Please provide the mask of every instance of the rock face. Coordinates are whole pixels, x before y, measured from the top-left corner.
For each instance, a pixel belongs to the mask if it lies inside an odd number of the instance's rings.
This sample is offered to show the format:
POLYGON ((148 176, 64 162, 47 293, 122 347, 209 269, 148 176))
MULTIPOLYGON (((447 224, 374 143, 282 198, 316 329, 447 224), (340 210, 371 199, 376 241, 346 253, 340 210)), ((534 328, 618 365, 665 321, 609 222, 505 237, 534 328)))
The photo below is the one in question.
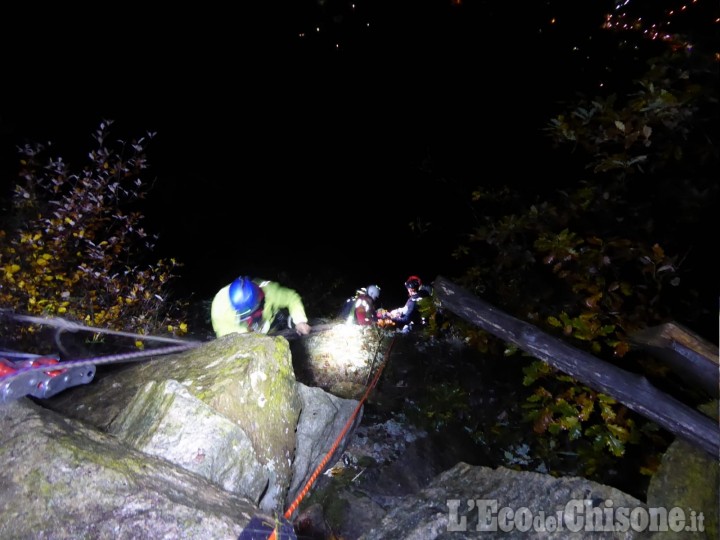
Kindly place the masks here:
MULTIPOLYGON (((160 383, 150 382, 138 391, 136 397, 111 425, 109 432, 126 444, 142 452, 167 460, 184 469, 198 474, 228 491, 240 494, 258 505, 271 482, 271 475, 253 448, 252 442, 245 430, 191 394, 186 388, 176 381, 170 380, 160 383)), ((272 492, 277 493, 277 487, 273 487, 272 492)))
POLYGON ((257 509, 252 502, 232 494, 192 473, 185 471, 165 461, 128 448, 114 437, 44 409, 25 398, 0 407, 0 454, 4 465, 0 473, 0 537, 4 539, 78 539, 197 538, 236 539, 257 509))
POLYGON ((265 511, 280 510, 291 478, 291 467, 295 444, 295 429, 300 411, 288 342, 282 338, 272 338, 256 334, 231 334, 184 353, 151 360, 120 372, 52 401, 51 406, 56 410, 110 432, 137 449, 163 458, 202 475, 227 489, 258 502, 265 511))
POLYGON ((355 399, 360 399, 364 393, 373 371, 382 362, 382 355, 391 339, 388 334, 375 327, 340 324, 332 325, 328 330, 314 334, 302 340, 293 341, 292 346, 293 362, 298 378, 310 386, 319 387, 339 397, 355 399))
POLYGON ((0 407, 0 453, 5 461, 0 477, 0 538, 236 538, 254 516, 270 523, 285 510, 286 499, 305 485, 311 473, 354 412, 359 420, 358 401, 341 399, 298 383, 294 376, 288 343, 284 338, 233 334, 185 352, 102 373, 89 385, 72 388, 50 400, 35 401, 25 398, 0 407))
MULTIPOLYGON (((331 538, 330 533, 343 538, 529 538, 716 538, 717 462, 696 451, 695 456, 686 448, 670 449, 652 484, 659 483, 654 496, 652 486, 646 502, 616 489, 579 477, 555 478, 545 474, 512 470, 478 458, 477 446, 463 445, 462 434, 445 432, 440 436, 419 432, 409 419, 398 413, 403 399, 412 401, 416 396, 404 394, 412 388, 419 392, 431 389, 433 377, 427 377, 428 367, 437 364, 449 369, 457 358, 449 346, 419 343, 406 339, 395 343, 392 358, 379 385, 380 393, 374 394, 362 424, 354 432, 343 455, 336 460, 331 471, 319 479, 297 518, 298 533, 310 538, 331 538), (496 530, 478 530, 482 505, 479 501, 495 500, 498 506, 494 517, 503 507, 519 510, 538 517, 543 511, 548 520, 527 530, 522 523, 509 529, 498 522, 496 530), (675 507, 683 509, 688 530, 677 531, 679 522, 672 523, 670 511, 675 507), (599 525, 579 521, 599 514, 602 519, 612 510, 617 523, 606 519, 599 525), (560 512, 566 527, 558 530, 556 512, 560 512), (656 521, 630 523, 630 515, 641 520, 645 517, 656 521), (473 462, 476 466, 453 467, 460 461, 473 462), (421 366, 422 378, 415 378, 414 366, 421 366), (381 412, 390 410, 391 420, 381 412), (703 512, 704 522, 700 521, 699 512, 703 512), (417 362, 425 356, 429 362, 417 362)), ((497 411, 499 407, 487 399, 497 395, 489 377, 473 377, 472 384, 481 381, 489 386, 481 401, 471 405, 497 411)), ((489 369, 482 374, 493 375, 489 369)))
MULTIPOLYGON (((350 327, 307 342, 296 359, 284 337, 232 334, 185 352, 123 367, 99 368, 94 381, 45 400, 20 399, 0 406, 0 539, 130 539, 143 538, 236 539, 259 523, 276 523, 313 476, 332 466, 318 480, 295 518, 299 537, 385 539, 482 538, 642 538, 651 534, 645 526, 610 530, 559 528, 557 520, 576 525, 578 516, 601 515, 618 508, 650 512, 649 506, 678 506, 688 511, 703 511, 710 534, 717 534, 717 516, 708 505, 717 504, 718 464, 679 445, 668 453, 648 495, 649 505, 615 489, 580 478, 557 478, 537 473, 467 465, 447 440, 435 441, 394 419, 355 430, 363 414, 358 401, 337 396, 296 381, 295 373, 311 374, 315 382, 329 388, 348 383, 350 388, 365 388, 385 343, 372 330, 350 327), (515 520, 512 528, 489 529, 483 508, 497 517, 499 509, 511 508, 520 515, 547 516, 540 526, 515 520)), ((408 345, 398 353, 414 361, 417 347, 408 345)), ((701 531, 688 537, 705 538, 701 531)))
POLYGON ((405 498, 378 524, 360 538, 367 540, 399 538, 417 540, 430 540, 441 538, 515 538, 570 539, 624 539, 649 537, 648 533, 636 532, 631 528, 627 531, 604 530, 604 522, 597 531, 585 525, 594 513, 602 517, 605 508, 646 509, 644 503, 616 489, 579 478, 557 478, 537 473, 515 471, 501 467, 494 469, 461 463, 439 475, 425 488, 416 494, 405 498), (498 518, 501 508, 513 508, 519 517, 510 516, 505 527, 498 518), (562 530, 557 526, 559 516, 564 522, 562 530), (531 522, 523 521, 522 516, 532 516, 531 522), (542 523, 534 520, 542 515, 542 523))
POLYGON ((286 508, 294 501, 318 465, 333 448, 335 457, 341 455, 348 443, 349 437, 362 419, 362 409, 355 417, 353 423, 348 425, 348 420, 359 405, 357 401, 339 398, 325 392, 319 388, 313 388, 298 382, 299 395, 302 405, 302 412, 298 423, 296 456, 293 465, 295 473, 288 492, 286 508), (338 446, 334 447, 337 436, 344 434, 338 446))
POLYGON ((706 453, 690 445, 684 441, 679 440, 672 443, 664 455, 659 471, 652 477, 648 490, 648 505, 652 507, 681 508, 687 516, 702 516, 706 535, 691 531, 666 531, 658 533, 657 539, 679 539, 718 538, 718 511, 720 487, 720 465, 717 459, 713 459, 706 453))

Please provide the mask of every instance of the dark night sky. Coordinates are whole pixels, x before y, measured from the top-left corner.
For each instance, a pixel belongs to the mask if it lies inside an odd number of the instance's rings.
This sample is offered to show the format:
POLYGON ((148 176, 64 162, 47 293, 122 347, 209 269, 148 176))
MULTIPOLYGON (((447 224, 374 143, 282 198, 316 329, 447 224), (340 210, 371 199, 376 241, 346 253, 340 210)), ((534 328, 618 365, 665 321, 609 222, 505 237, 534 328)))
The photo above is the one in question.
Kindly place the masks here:
POLYGON ((13 170, 13 142, 52 140, 65 155, 76 155, 78 164, 91 145, 90 135, 102 118, 113 118, 119 136, 158 132, 148 154, 157 182, 147 216, 149 229, 160 234, 160 252, 184 261, 187 288, 206 296, 237 274, 275 268, 303 274, 330 267, 364 282, 379 281, 387 288, 398 287, 410 272, 432 279, 439 274, 453 274, 450 252, 459 242, 437 230, 426 240, 412 235, 406 223, 432 212, 464 220, 468 186, 484 183, 529 183, 556 172, 540 130, 558 107, 557 102, 623 75, 601 66, 617 64, 617 34, 598 29, 612 2, 582 3, 566 0, 538 3, 530 10, 515 3, 474 1, 390 2, 295 2, 261 2, 259 7, 202 4, 185 10, 174 6, 161 12, 109 3, 104 14, 37 11, 2 17, 4 92, 0 114, 2 171, 13 170), (457 192, 434 189, 441 177, 464 189, 457 192))

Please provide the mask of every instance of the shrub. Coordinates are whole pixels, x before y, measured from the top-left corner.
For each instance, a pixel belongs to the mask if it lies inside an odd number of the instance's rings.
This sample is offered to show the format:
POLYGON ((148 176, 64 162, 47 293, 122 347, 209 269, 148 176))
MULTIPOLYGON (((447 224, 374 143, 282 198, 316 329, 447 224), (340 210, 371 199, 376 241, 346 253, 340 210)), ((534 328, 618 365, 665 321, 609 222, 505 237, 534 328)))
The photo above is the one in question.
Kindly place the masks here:
MULTIPOLYGON (((88 153, 89 164, 75 173, 61 157, 48 157, 48 145, 28 144, 19 148, 21 170, 12 195, 11 208, 4 219, 0 231, 0 307, 34 315, 61 316, 87 325, 144 334, 162 331, 180 335, 188 331, 185 323, 181 322, 185 307, 182 302, 169 303, 169 286, 180 264, 172 259, 146 264, 154 249, 154 239, 140 226, 144 216, 136 208, 148 189, 141 176, 147 173, 146 147, 153 134, 128 142, 118 141, 112 146, 105 143, 112 121, 103 121, 93 136, 97 146, 88 153)), ((26 326, 16 338, 26 338, 37 329, 26 326)))

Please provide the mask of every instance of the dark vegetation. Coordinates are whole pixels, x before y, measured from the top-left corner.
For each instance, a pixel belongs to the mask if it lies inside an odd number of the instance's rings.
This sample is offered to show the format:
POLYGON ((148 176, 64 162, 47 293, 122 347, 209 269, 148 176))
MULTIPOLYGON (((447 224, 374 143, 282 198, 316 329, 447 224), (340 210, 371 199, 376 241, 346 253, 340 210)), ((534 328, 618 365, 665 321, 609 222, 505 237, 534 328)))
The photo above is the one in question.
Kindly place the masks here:
MULTIPOLYGON (((143 216, 136 207, 148 190, 143 174, 148 166, 146 148, 150 136, 130 141, 105 142, 111 122, 102 122, 94 135, 97 146, 88 154, 89 164, 78 171, 71 170, 61 157, 53 156, 43 144, 20 147, 20 172, 0 233, 0 304, 2 308, 32 315, 61 316, 86 325, 142 334, 161 332, 182 335, 186 333, 185 302, 171 297, 171 284, 179 265, 174 259, 151 261, 155 238, 142 227, 143 216)), ((33 352, 32 334, 39 330, 34 325, 17 328, 14 346, 33 352)), ((7 326, 3 334, 6 341, 9 336, 7 326)))
MULTIPOLYGON (((548 134, 557 145, 557 153, 585 164, 585 171, 577 170, 579 180, 547 193, 479 187, 472 194, 476 223, 465 242, 454 254, 466 262, 461 284, 505 311, 557 335, 607 361, 647 376, 653 383, 695 406, 711 398, 699 390, 676 387, 673 376, 653 359, 630 348, 629 336, 640 329, 674 319, 717 343, 716 315, 718 292, 704 239, 715 227, 718 198, 717 165, 717 65, 709 56, 675 50, 648 61, 648 68, 626 93, 582 100, 548 123, 548 134)), ((552 473, 573 472, 613 484, 623 477, 626 491, 642 490, 642 480, 627 473, 651 474, 670 438, 656 426, 629 411, 626 407, 536 360, 516 361, 519 351, 464 323, 431 313, 430 333, 454 332, 507 367, 509 372, 521 370, 524 389, 514 392, 502 422, 481 423, 481 410, 469 410, 463 385, 434 384, 426 406, 429 422, 448 419, 437 411, 459 411, 464 426, 484 426, 471 435, 483 444, 497 443, 520 425, 530 425, 533 433, 524 433, 521 456, 509 454, 505 462, 531 468, 540 464, 552 473)))

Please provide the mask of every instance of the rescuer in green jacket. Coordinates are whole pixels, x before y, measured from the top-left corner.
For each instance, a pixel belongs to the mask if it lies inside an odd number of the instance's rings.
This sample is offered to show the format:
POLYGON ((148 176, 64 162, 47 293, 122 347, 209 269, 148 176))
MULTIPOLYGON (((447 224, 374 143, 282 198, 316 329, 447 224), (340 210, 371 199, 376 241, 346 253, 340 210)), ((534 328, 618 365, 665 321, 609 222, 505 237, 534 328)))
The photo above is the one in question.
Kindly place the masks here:
POLYGON ((280 310, 287 309, 290 317, 289 325, 294 325, 295 330, 303 336, 311 331, 301 298, 297 292, 271 281, 253 280, 244 276, 238 278, 220 290, 214 297, 211 308, 211 320, 217 338, 235 332, 240 333, 253 332, 268 333, 280 310))

